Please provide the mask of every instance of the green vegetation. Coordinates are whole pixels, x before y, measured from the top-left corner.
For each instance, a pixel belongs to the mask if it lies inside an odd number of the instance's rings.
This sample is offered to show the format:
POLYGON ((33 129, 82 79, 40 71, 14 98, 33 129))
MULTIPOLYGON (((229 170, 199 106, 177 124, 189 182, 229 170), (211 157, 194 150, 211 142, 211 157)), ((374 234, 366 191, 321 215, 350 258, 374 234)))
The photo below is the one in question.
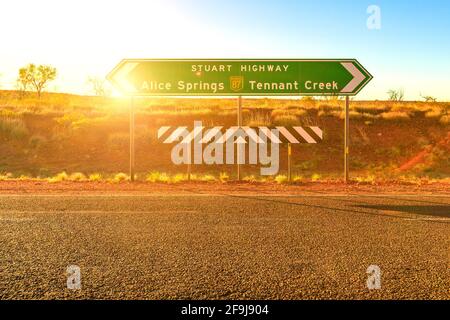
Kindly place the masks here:
POLYGON ((37 66, 33 64, 30 64, 25 67, 19 69, 19 73, 18 77, 17 82, 18 87, 22 94, 30 89, 34 90, 37 94, 40 100, 42 92, 49 82, 53 81, 56 77, 57 73, 55 68, 51 66, 47 65, 41 65, 37 66))

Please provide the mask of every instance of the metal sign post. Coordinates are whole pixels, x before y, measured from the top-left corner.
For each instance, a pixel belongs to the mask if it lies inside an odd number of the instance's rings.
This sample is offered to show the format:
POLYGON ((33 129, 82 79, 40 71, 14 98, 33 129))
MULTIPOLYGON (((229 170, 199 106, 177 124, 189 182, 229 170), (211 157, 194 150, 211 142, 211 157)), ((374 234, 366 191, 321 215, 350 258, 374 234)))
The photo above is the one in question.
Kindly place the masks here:
MULTIPOLYGON (((237 123, 237 126, 240 128, 242 125, 242 98, 240 95, 238 98, 237 123)), ((236 160, 237 166, 237 180, 240 181, 241 181, 241 167, 239 162, 240 156, 241 158, 240 152, 240 148, 238 144, 236 144, 237 150, 237 162, 236 160)))
POLYGON ((129 171, 130 179, 133 183, 135 180, 135 122, 134 101, 134 96, 131 96, 130 101, 130 114, 129 118, 130 122, 129 126, 130 128, 130 158, 129 171))
POLYGON ((288 180, 290 182, 292 182, 292 173, 291 162, 291 158, 292 152, 291 143, 288 143, 287 147, 288 149, 288 180))
POLYGON ((344 179, 345 183, 349 183, 349 142, 350 138, 349 131, 349 98, 350 97, 346 96, 345 101, 345 114, 344 135, 344 179))

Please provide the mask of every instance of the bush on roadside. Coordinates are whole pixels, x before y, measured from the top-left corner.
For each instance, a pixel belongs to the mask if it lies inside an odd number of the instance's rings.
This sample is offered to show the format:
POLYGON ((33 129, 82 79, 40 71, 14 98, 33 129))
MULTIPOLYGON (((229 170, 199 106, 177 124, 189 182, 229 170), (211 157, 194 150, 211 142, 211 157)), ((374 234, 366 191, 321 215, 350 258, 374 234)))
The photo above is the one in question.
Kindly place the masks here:
POLYGON ((52 183, 58 182, 67 181, 69 180, 69 175, 64 171, 60 173, 59 173, 52 177, 47 180, 52 183))
POLYGON ((225 172, 221 172, 219 176, 219 180, 223 183, 227 182, 228 180, 229 182, 229 175, 225 172))
POLYGON ((94 173, 89 175, 88 180, 92 182, 97 182, 101 181, 103 177, 102 176, 102 175, 98 173, 94 173))
POLYGON ((117 174, 116 173, 110 182, 117 183, 128 181, 130 180, 130 178, 127 174, 123 173, 118 173, 117 174))
POLYGON ((410 118, 409 114, 407 112, 399 111, 390 111, 392 112, 387 112, 381 113, 381 117, 386 120, 401 120, 399 121, 405 120, 409 120, 410 118))
POLYGON ((168 174, 163 172, 153 171, 148 174, 146 178, 146 181, 156 183, 154 182, 166 183, 170 182, 170 178, 168 174))
POLYGON ((288 177, 285 175, 278 175, 275 177, 275 181, 279 184, 284 184, 288 182, 288 177))
POLYGON ((74 172, 76 173, 72 173, 69 177, 69 180, 72 181, 77 182, 86 181, 87 179, 85 175, 83 173, 79 172, 74 172))

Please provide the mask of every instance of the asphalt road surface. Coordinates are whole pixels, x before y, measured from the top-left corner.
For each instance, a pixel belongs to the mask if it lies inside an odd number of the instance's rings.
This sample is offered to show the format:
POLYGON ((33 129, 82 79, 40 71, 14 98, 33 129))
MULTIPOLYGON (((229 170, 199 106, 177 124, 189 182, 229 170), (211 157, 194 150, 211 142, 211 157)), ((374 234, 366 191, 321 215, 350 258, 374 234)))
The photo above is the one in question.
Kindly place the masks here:
POLYGON ((94 196, 44 195, 38 196, 0 195, 0 299, 52 299, 56 298, 137 299, 376 299, 380 298, 415 299, 450 299, 450 277, 450 196, 335 196, 317 195, 284 197, 262 196, 194 195, 140 196, 126 195, 94 196), (81 290, 67 289, 67 268, 71 265, 79 266, 81 273, 81 290), (381 288, 369 290, 367 286, 367 267, 377 264, 381 271, 381 288))

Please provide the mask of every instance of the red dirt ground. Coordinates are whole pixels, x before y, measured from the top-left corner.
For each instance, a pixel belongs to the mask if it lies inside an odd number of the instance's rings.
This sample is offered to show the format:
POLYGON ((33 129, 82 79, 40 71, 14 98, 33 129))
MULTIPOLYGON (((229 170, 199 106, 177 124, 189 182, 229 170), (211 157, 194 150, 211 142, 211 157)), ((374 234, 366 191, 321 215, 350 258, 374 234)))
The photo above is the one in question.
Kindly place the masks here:
POLYGON ((437 145, 432 146, 428 146, 423 150, 409 160, 399 167, 399 171, 405 171, 409 170, 413 168, 417 165, 426 161, 426 157, 430 155, 436 147, 442 147, 443 149, 447 149, 450 153, 450 132, 448 132, 447 136, 436 144, 437 145))
POLYGON ((117 183, 99 182, 65 182, 51 183, 43 181, 31 181, 9 180, 0 182, 0 194, 37 194, 41 195, 54 194, 94 194, 98 195, 119 194, 125 194, 137 195, 148 194, 169 195, 194 193, 199 194, 221 194, 225 195, 232 194, 261 195, 295 195, 348 194, 391 194, 450 195, 450 183, 431 183, 419 185, 415 184, 386 183, 373 185, 354 183, 346 184, 339 182, 306 183, 290 185, 281 185, 274 183, 246 183, 230 182, 226 183, 210 182, 196 182, 173 184, 134 182, 117 183))

